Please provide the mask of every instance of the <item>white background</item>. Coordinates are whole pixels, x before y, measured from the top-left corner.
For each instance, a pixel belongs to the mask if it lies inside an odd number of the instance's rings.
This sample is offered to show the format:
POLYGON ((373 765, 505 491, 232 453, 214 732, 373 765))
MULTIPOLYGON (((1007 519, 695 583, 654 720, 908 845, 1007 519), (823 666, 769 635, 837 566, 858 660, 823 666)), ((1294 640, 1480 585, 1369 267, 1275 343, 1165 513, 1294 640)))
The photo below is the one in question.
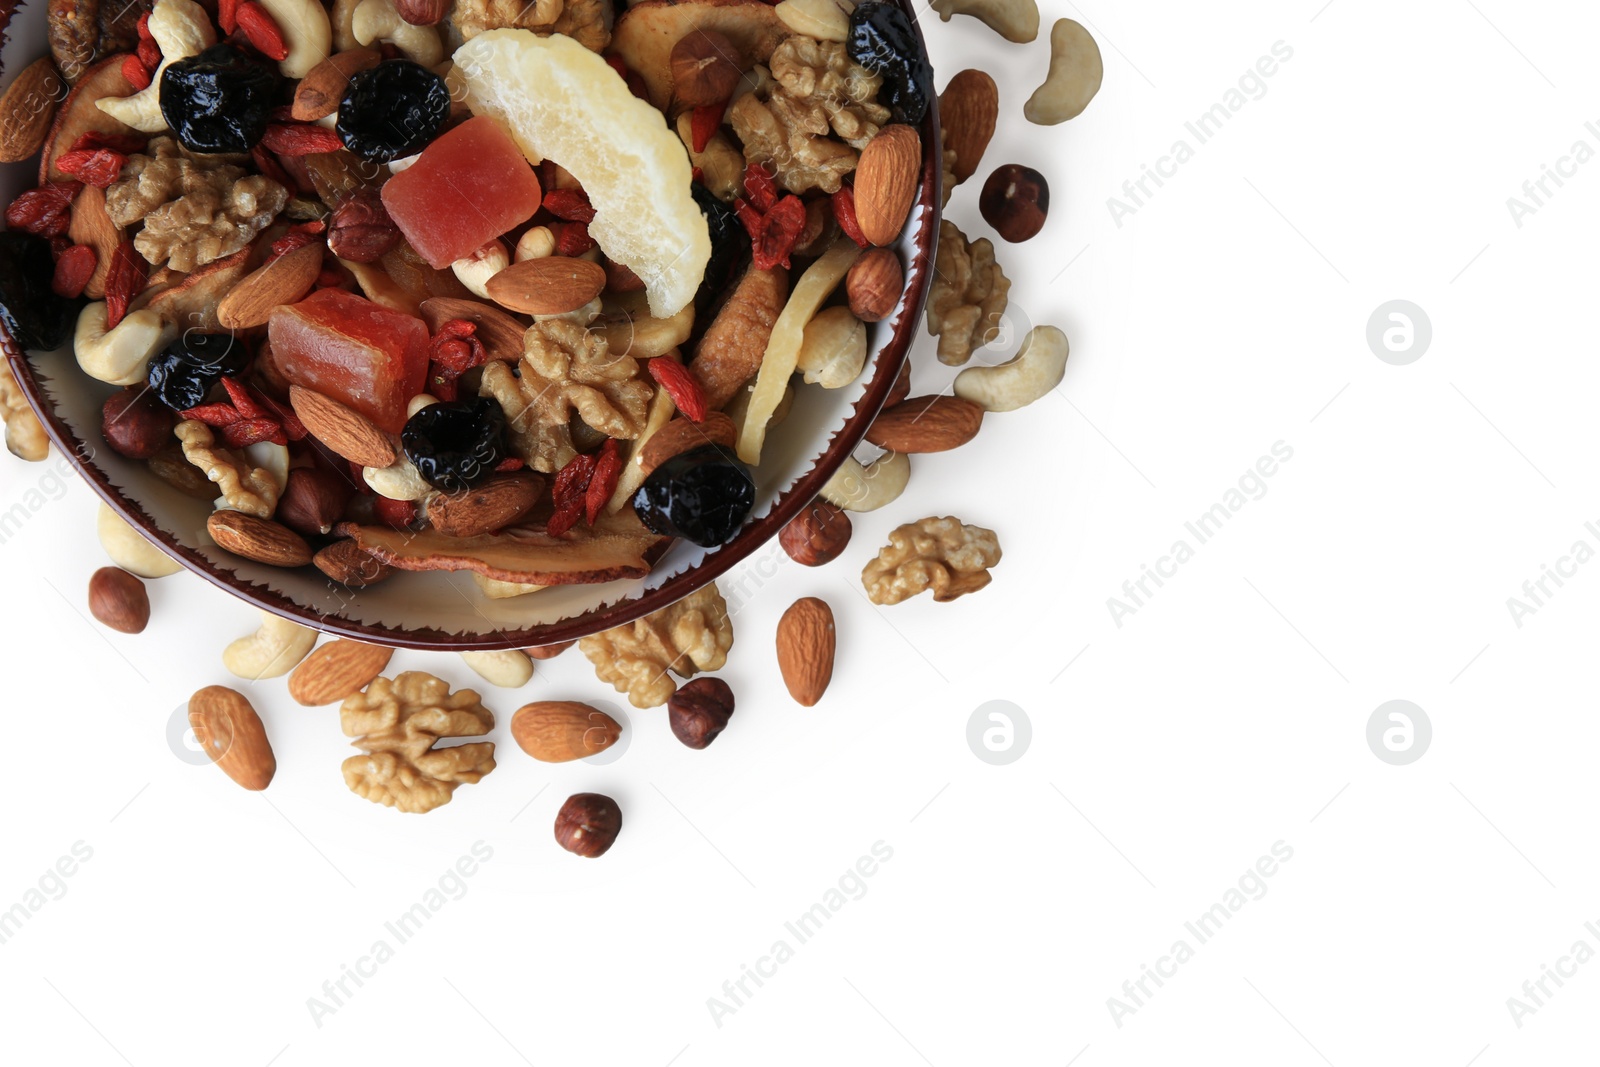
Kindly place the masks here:
MULTIPOLYGON (((510 744, 504 721, 528 699, 617 699, 575 651, 544 665, 520 693, 483 689, 499 719, 500 769, 424 819, 366 804, 344 789, 336 709, 300 709, 277 680, 244 687, 265 718, 280 765, 268 792, 252 795, 168 749, 167 721, 198 686, 230 682, 217 657, 226 641, 253 628, 252 612, 186 574, 150 584, 156 617, 142 636, 117 636, 85 621, 84 583, 101 564, 89 490, 0 456, 0 511, 37 489, 54 496, 0 552, 8 723, 0 910, 18 901, 79 840, 94 854, 0 951, 6 1059, 137 1065, 441 1061, 494 1064, 1045 1063, 1496 1064, 1575 1061, 1589 1050, 1600 964, 1584 966, 1518 1027, 1505 1003, 1600 921, 1600 868, 1593 855, 1593 639, 1600 566, 1584 567, 1518 628, 1505 603, 1600 520, 1591 480, 1597 374, 1589 319, 1600 164, 1584 168, 1518 228, 1505 201, 1582 138, 1598 149, 1593 5, 1470 0, 1277 0, 1217 5, 1141 0, 1046 10, 1089 23, 1106 54, 1106 88, 1080 120, 1043 131, 1020 117, 1049 50, 1008 45, 968 18, 926 26, 941 76, 982 65, 1002 81, 1003 129, 949 216, 978 237, 977 186, 993 164, 1023 161, 1049 174, 1055 204, 1042 236, 999 252, 1020 310, 1067 329, 1074 349, 1063 387, 1023 412, 990 417, 975 445, 918 461, 910 490, 889 510, 859 518, 851 550, 831 568, 809 572, 769 552, 747 569, 728 670, 740 708, 724 736, 704 753, 677 744, 661 711, 631 711, 631 747, 610 767, 538 765, 510 744), (998 530, 1005 554, 990 588, 953 604, 868 605, 855 577, 893 525, 943 513, 998 530), (777 616, 800 595, 824 596, 837 612, 842 645, 832 690, 816 709, 797 708, 778 683, 772 644, 777 616), (1116 626, 1105 604, 1281 440, 1294 456, 1142 609, 1116 626), (1294 56, 1144 207, 1115 225, 1105 201, 1160 156, 1280 40, 1294 56), (318 1026, 306 1002, 357 960, 479 840, 494 850, 464 891, 318 1026), (586 789, 616 796, 627 823, 603 860, 581 861, 552 844, 550 825, 562 797, 586 789), (1372 310, 1397 297, 1419 303, 1433 321, 1433 346, 1409 367, 1381 363, 1364 340, 1372 310), (1390 767, 1367 749, 1367 717, 1397 697, 1426 709, 1434 741, 1419 762, 1390 767), (1026 709, 1033 743, 1017 763, 991 767, 968 751, 966 720, 992 698, 1026 709), (1280 840, 1294 855, 1207 945, 1184 931, 1280 840), (880 840, 894 854, 808 944, 784 931, 880 840), (1106 1003, 1182 937, 1196 955, 1118 1027, 1106 1003), (718 1026, 706 1003, 782 938, 795 955, 718 1026)), ((479 685, 456 658, 405 653, 393 664, 479 685)), ((917 349, 918 393, 945 383, 927 342, 917 349)))

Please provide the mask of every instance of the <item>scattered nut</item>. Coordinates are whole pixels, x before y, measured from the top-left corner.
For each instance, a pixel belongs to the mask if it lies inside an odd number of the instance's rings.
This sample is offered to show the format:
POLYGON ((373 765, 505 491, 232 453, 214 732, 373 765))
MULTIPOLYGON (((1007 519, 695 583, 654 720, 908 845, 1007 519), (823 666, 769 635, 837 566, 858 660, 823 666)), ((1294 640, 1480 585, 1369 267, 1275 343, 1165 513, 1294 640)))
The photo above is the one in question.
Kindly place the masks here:
POLYGON ((946 23, 955 14, 969 15, 980 20, 1007 40, 1017 43, 1029 43, 1037 38, 1040 18, 1036 0, 932 0, 932 6, 946 23))
POLYGON ((334 399, 298 385, 290 385, 289 400, 297 415, 316 439, 341 458, 364 467, 385 468, 395 463, 396 451, 392 439, 363 414, 334 399))
POLYGON ((91 614, 105 626, 123 633, 136 634, 144 630, 150 618, 150 604, 144 584, 134 575, 117 567, 102 567, 93 574, 89 582, 88 599, 91 614))
POLYGON ((911 469, 910 458, 903 453, 885 452, 870 464, 864 466, 852 457, 848 457, 819 492, 822 497, 842 509, 858 513, 872 511, 891 503, 900 496, 909 480, 911 469))
POLYGON ((957 367, 966 362, 973 351, 988 344, 999 330, 1009 299, 1010 282, 995 261, 993 243, 985 238, 969 242, 964 232, 945 219, 941 224, 933 276, 927 301, 927 330, 939 338, 937 355, 941 363, 957 367))
POLYGON ((525 231, 518 240, 513 256, 514 262, 522 262, 532 259, 545 258, 554 254, 555 246, 555 239, 551 230, 544 226, 534 226, 525 231))
POLYGON ((866 439, 875 445, 896 452, 916 454, 946 451, 967 443, 978 434, 985 410, 977 404, 961 398, 940 395, 910 399, 882 411, 866 431, 866 439))
POLYGON ((278 64, 280 72, 288 79, 304 79, 332 50, 331 22, 327 9, 317 0, 258 0, 278 25, 287 47, 287 55, 278 64))
POLYGON ((597 793, 580 793, 569 797, 558 812, 554 828, 556 842, 566 850, 582 857, 593 858, 601 856, 614 844, 622 825, 622 817, 619 805, 611 798, 597 793))
POLYGON ((107 303, 97 300, 84 306, 77 320, 73 347, 80 367, 92 378, 118 386, 140 385, 146 381, 150 359, 178 337, 179 326, 165 321, 156 311, 146 308, 130 312, 113 328, 107 329, 107 303))
POLYGON ((779 536, 780 545, 793 560, 805 566, 822 566, 837 558, 849 543, 852 533, 852 523, 846 511, 823 499, 819 498, 812 501, 783 528, 779 536))
POLYGON ((674 100, 680 105, 691 108, 720 103, 729 99, 742 79, 742 62, 739 49, 725 34, 712 29, 695 28, 686 33, 672 48, 669 60, 672 74, 674 100))
POLYGON ((340 728, 364 754, 347 758, 340 768, 348 789, 364 798, 409 813, 425 813, 449 802, 460 783, 476 783, 495 769, 494 742, 476 742, 445 748, 434 747, 443 738, 487 735, 494 727, 494 717, 472 689, 451 693, 447 683, 424 672, 405 672, 393 679, 375 678, 364 691, 347 696, 340 709, 340 728))
POLYGON ((253 634, 235 640, 223 651, 223 665, 234 675, 251 681, 280 676, 287 673, 309 654, 317 639, 317 632, 280 616, 262 611, 260 628, 253 634))
POLYGON ((144 579, 158 579, 178 572, 183 566, 164 553, 135 528, 120 517, 103 501, 99 506, 97 521, 97 532, 100 542, 112 561, 125 570, 144 579))
POLYGON ((379 192, 371 187, 360 187, 338 204, 329 223, 327 241, 329 250, 340 259, 361 263, 373 263, 397 246, 401 234, 384 207, 379 192))
POLYGON ((778 663, 786 686, 797 703, 807 707, 814 706, 821 698, 831 680, 836 649, 836 627, 831 607, 821 599, 808 597, 798 600, 787 609, 778 623, 776 639, 778 663))
POLYGON ((302 706, 321 706, 341 701, 364 688, 385 669, 393 655, 393 648, 344 639, 338 639, 318 647, 291 672, 288 681, 289 695, 302 706))
POLYGON ((993 78, 986 72, 975 69, 966 69, 953 76, 940 97, 940 119, 945 149, 954 152, 954 160, 950 169, 956 183, 964 182, 975 173, 995 131, 998 113, 998 88, 993 78))
POLYGON ((414 25, 402 19, 392 0, 361 0, 351 15, 351 31, 358 44, 370 46, 377 42, 390 43, 412 61, 424 67, 435 68, 445 57, 439 30, 432 26, 414 25))
POLYGON ((276 762, 261 719, 246 697, 232 689, 221 686, 208 686, 198 691, 189 699, 188 712, 190 726, 196 740, 214 764, 246 790, 258 791, 267 788, 275 774, 276 762))
POLYGON ((647 708, 665 704, 676 687, 668 671, 688 679, 697 672, 721 669, 734 640, 726 603, 714 584, 707 585, 674 604, 634 622, 579 640, 579 648, 595 666, 597 677, 626 693, 634 707, 647 708))
POLYGON ((487 283, 511 264, 511 258, 504 242, 497 238, 493 238, 470 254, 451 263, 451 270, 462 284, 475 295, 483 299, 492 299, 487 283))
POLYGON ((1049 189, 1047 179, 1037 170, 1016 164, 1007 164, 995 170, 987 180, 980 195, 979 206, 982 216, 1004 240, 1013 243, 1021 243, 1034 237, 1044 226, 1049 210, 1049 189))
POLYGON ((422 499, 433 491, 432 486, 427 483, 408 458, 401 454, 392 465, 385 467, 363 467, 363 477, 370 488, 379 495, 389 499, 413 501, 422 499))
POLYGON ((970 401, 992 413, 1015 410, 1030 404, 1056 387, 1062 380, 1069 352, 1069 341, 1060 329, 1046 325, 1032 329, 1013 358, 1005 363, 990 367, 970 367, 958 374, 953 387, 957 396, 970 401))
POLYGON ((516 649, 472 651, 458 653, 462 660, 474 671, 491 684, 502 688, 515 689, 527 684, 531 680, 533 673, 532 661, 525 653, 516 649))
POLYGON ((726 727, 735 709, 734 697, 731 688, 721 678, 696 678, 686 683, 677 690, 668 702, 669 724, 674 736, 686 746, 696 750, 708 747, 726 727))
POLYGON ((1033 94, 1024 107, 1024 115, 1029 121, 1043 125, 1054 125, 1080 115, 1099 91, 1103 78, 1103 62, 1097 43, 1085 28, 1074 20, 1062 18, 1054 23, 1051 33, 1051 62, 1046 80, 1033 94))
POLYGON ((295 532, 307 537, 327 535, 340 519, 353 493, 353 488, 346 477, 324 466, 292 469, 274 516, 275 520, 295 532))
POLYGON ((159 402, 147 388, 130 388, 114 394, 105 401, 102 416, 102 434, 112 450, 130 459, 149 459, 171 442, 175 418, 172 411, 159 402))
POLYGON ((609 715, 584 703, 568 701, 544 701, 527 704, 514 713, 511 723, 511 735, 524 752, 541 761, 556 763, 586 758, 600 753, 616 743, 623 728, 609 715))
POLYGON ((304 539, 280 523, 234 510, 220 510, 212 513, 206 523, 207 531, 218 546, 238 556, 268 565, 280 567, 297 567, 310 563, 313 553, 304 539))
POLYGON ((846 277, 846 290, 850 309, 862 322, 877 322, 887 318, 899 302, 904 288, 904 274, 898 255, 892 248, 873 248, 866 250, 850 269, 846 277))
POLYGON ((889 542, 863 570, 861 579, 871 602, 881 605, 895 604, 931 588, 937 602, 944 602, 981 589, 992 580, 988 569, 1000 561, 1001 551, 994 531, 962 524, 957 518, 929 518, 897 527, 889 536, 889 542))

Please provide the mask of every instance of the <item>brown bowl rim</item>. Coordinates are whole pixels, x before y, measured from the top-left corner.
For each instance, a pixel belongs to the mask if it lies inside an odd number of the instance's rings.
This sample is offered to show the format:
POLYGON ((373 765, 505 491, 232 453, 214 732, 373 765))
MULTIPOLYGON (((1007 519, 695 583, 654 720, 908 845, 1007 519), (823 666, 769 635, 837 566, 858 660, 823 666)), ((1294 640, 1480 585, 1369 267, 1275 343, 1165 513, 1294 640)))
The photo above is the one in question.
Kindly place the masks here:
MULTIPOLYGON (((763 546, 808 504, 860 442, 894 386, 919 330, 932 278, 942 213, 942 183, 938 99, 933 96, 920 129, 923 152, 922 180, 914 211, 925 219, 913 253, 922 268, 893 333, 878 355, 874 377, 842 427, 813 466, 777 498, 767 515, 743 527, 735 538, 710 552, 701 562, 637 596, 547 624, 520 630, 498 630, 481 634, 455 634, 429 627, 413 628, 362 623, 334 614, 323 614, 217 565, 168 534, 136 501, 123 494, 93 462, 96 447, 76 437, 48 403, 33 365, 1 323, 0 346, 25 396, 52 442, 96 494, 117 514, 187 569, 252 606, 335 636, 385 646, 426 651, 465 651, 535 647, 568 642, 625 624, 666 607, 710 583, 763 546)), ((911 15, 918 42, 927 50, 911 0, 896 0, 911 15)))

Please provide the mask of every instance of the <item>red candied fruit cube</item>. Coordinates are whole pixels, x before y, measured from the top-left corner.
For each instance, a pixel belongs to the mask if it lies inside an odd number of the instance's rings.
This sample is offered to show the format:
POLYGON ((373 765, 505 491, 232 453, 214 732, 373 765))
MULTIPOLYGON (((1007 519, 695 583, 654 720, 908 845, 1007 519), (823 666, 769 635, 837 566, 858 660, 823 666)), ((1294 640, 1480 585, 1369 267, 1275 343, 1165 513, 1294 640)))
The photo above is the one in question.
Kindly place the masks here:
POLYGON ((429 333, 421 319, 377 304, 342 289, 321 289, 297 304, 274 308, 269 323, 269 342, 275 363, 288 381, 335 399, 363 414, 384 430, 397 433, 404 427, 409 399, 423 391, 429 358, 429 333))
POLYGON ((494 119, 481 115, 463 123, 428 145, 414 164, 389 179, 382 187, 382 200, 392 219, 413 247, 436 269, 443 269, 533 216, 540 206, 542 193, 536 174, 516 144, 494 119))

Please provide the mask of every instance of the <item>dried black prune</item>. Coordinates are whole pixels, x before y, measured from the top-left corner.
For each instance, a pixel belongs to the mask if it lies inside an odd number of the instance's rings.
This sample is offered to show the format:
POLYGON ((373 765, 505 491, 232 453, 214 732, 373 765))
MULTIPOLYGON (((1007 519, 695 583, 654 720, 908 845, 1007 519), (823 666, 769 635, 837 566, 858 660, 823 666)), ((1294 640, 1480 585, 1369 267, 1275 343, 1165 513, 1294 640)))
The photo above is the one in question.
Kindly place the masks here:
POLYGON ((895 121, 912 125, 920 124, 934 95, 931 65, 923 52, 910 18, 903 9, 892 3, 872 0, 857 6, 851 16, 847 41, 848 55, 859 65, 884 78, 879 100, 890 108, 895 121))
POLYGON ((690 188, 697 205, 707 220, 712 250, 695 301, 697 315, 703 317, 709 314, 713 305, 731 283, 744 252, 751 247, 750 239, 731 208, 702 184, 694 182, 690 188))
POLYGON ((246 153, 258 143, 266 128, 280 80, 276 71, 228 44, 219 44, 194 56, 170 63, 162 73, 159 94, 161 115, 185 149, 205 153, 246 153))
POLYGON ((348 149, 369 162, 385 163, 417 153, 429 144, 442 128, 450 112, 450 94, 442 77, 414 62, 397 58, 353 75, 339 109, 336 129, 348 149))
POLYGON ((150 389, 161 402, 177 412, 202 405, 212 388, 223 376, 238 376, 250 363, 250 351, 246 344, 229 333, 189 331, 152 359, 148 367, 147 382, 150 389))
POLYGON ((24 349, 51 350, 63 344, 72 332, 82 300, 59 297, 51 289, 54 267, 50 242, 44 238, 13 230, 0 232, 0 321, 17 344, 24 349))
POLYGON ((402 429, 401 440, 405 455, 429 484, 447 493, 463 492, 487 479, 505 456, 501 442, 506 419, 500 405, 491 398, 478 398, 432 404, 413 414, 402 429))
POLYGON ((714 547, 728 541, 741 527, 755 503, 755 486, 748 468, 718 445, 697 448, 667 460, 653 472, 633 497, 634 510, 649 529, 661 534, 681 537, 703 547, 714 547))

